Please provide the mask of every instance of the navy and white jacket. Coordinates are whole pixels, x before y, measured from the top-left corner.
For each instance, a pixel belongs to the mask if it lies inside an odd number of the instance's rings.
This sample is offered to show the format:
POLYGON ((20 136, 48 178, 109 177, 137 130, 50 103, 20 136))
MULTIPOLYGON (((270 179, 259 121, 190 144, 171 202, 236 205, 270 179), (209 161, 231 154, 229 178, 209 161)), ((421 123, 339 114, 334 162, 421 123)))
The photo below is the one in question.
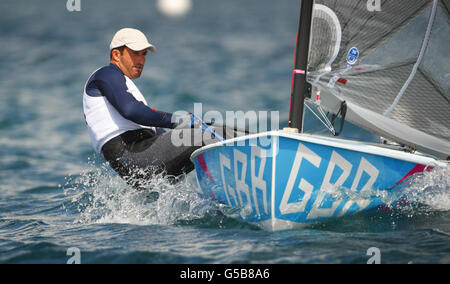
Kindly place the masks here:
POLYGON ((152 129, 156 132, 155 127, 169 128, 173 128, 172 118, 172 114, 157 111, 149 107, 144 97, 134 83, 127 77, 123 73, 116 65, 112 64, 99 69, 92 74, 85 85, 83 99, 83 109, 92 144, 97 153, 101 153, 102 147, 111 139, 128 131, 144 128, 152 129))

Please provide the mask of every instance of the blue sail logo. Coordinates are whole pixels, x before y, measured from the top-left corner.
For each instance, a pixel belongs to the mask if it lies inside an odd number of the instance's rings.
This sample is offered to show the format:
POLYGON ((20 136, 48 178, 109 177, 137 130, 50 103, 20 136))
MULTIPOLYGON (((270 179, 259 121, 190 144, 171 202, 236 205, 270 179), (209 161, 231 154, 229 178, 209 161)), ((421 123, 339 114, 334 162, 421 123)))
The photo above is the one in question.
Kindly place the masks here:
POLYGON ((354 65, 357 61, 359 57, 359 51, 356 47, 352 47, 354 48, 351 48, 347 56, 347 63, 350 65, 354 65))

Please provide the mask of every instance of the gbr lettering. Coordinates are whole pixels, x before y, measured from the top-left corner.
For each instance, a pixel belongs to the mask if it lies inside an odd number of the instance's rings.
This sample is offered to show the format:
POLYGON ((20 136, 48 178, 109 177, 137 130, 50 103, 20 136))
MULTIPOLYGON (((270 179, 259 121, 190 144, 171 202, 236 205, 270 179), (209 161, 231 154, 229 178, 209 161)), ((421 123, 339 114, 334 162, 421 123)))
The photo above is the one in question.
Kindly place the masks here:
POLYGON ((229 205, 234 206, 243 207, 247 204, 251 214, 255 208, 255 212, 259 218, 262 210, 266 214, 268 214, 267 191, 267 186, 266 182, 263 178, 266 161, 266 151, 258 147, 251 147, 251 154, 250 168, 251 180, 251 188, 245 183, 246 179, 248 163, 247 155, 239 150, 234 149, 233 154, 233 158, 235 189, 230 185, 228 185, 225 176, 225 170, 232 171, 231 162, 229 158, 223 154, 219 154, 221 175, 223 183, 226 198, 229 205), (258 195, 258 191, 262 196, 262 208, 259 208, 258 195), (258 168, 256 165, 256 160, 257 156, 260 160, 258 168))
MULTIPOLYGON (((324 177, 318 190, 308 179, 308 175, 303 175, 295 189, 299 175, 302 163, 308 162, 318 169, 322 166, 323 158, 303 144, 299 143, 295 158, 290 170, 289 178, 283 193, 278 209, 282 215, 305 212, 307 204, 312 204, 306 219, 310 220, 318 218, 329 217, 337 213, 341 216, 346 214, 353 205, 358 205, 360 211, 366 208, 371 202, 365 199, 347 201, 343 206, 339 206, 343 200, 334 200, 329 208, 320 208, 328 194, 327 190, 340 187, 349 179, 354 165, 334 150, 329 160, 324 177), (301 199, 294 202, 289 201, 294 190, 302 192, 301 199), (336 168, 340 169, 338 178, 334 175, 336 168), (335 212, 340 208, 340 212, 335 212), (314 190, 318 193, 313 194, 314 190)), ((226 198, 229 205, 248 208, 250 214, 255 213, 258 217, 269 213, 268 202, 268 197, 270 193, 269 182, 263 178, 266 164, 266 150, 253 146, 249 155, 237 149, 233 149, 232 160, 224 154, 219 154, 220 170, 226 198), (234 185, 227 184, 226 172, 234 176, 234 185), (248 173, 250 176, 250 185, 246 182, 248 173), (259 164, 255 163, 258 158, 259 164)), ((379 170, 362 156, 357 169, 350 190, 364 192, 371 190, 379 175, 379 170), (360 185, 363 174, 369 177, 364 185, 360 185)))

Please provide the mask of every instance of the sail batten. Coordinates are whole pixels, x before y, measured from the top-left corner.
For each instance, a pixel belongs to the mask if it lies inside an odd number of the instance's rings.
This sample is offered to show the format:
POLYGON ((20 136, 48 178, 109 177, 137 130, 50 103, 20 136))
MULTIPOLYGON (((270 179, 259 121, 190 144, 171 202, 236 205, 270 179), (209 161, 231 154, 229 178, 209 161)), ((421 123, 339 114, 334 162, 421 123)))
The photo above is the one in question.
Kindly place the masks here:
MULTIPOLYGON (((342 0, 316 0, 312 28, 311 44, 308 65, 308 82, 312 84, 314 92, 321 91, 324 108, 332 112, 339 109, 338 105, 345 101, 359 110, 353 112, 355 123, 369 130, 410 146, 445 157, 450 156, 450 63, 449 56, 450 44, 449 7, 450 0, 381 0, 378 9, 369 10, 366 1, 342 0), (397 126, 383 131, 383 125, 391 120, 397 126), (417 139, 401 129, 401 125, 412 132, 421 137, 417 139), (373 115, 363 116, 364 109, 373 115), (329 16, 323 15, 323 11, 329 9, 329 16)), ((347 119, 352 120, 352 110, 347 119)))
POLYGON ((411 73, 404 85, 395 99, 392 105, 386 110, 384 114, 385 116, 389 116, 398 104, 399 101, 411 83, 411 82, 416 74, 423 59, 426 49, 427 48, 431 33, 431 29, 434 23, 435 18, 436 14, 436 10, 438 2, 438 0, 434 0, 432 10, 427 28, 427 29, 420 53, 415 64, 411 73))

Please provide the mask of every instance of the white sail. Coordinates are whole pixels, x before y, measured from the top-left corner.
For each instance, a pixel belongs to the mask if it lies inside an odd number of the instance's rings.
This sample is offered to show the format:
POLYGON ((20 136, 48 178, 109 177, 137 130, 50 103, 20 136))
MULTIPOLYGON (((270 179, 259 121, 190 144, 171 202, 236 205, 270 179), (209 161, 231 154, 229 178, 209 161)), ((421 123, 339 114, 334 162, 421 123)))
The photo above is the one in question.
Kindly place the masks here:
POLYGON ((449 0, 387 0, 381 1, 327 0, 316 0, 308 67, 308 82, 313 85, 312 101, 316 99, 315 94, 320 90, 322 107, 336 114, 344 100, 347 104, 348 110, 346 119, 373 132, 409 146, 445 158, 450 157, 450 62, 449 58, 450 42, 449 0))

